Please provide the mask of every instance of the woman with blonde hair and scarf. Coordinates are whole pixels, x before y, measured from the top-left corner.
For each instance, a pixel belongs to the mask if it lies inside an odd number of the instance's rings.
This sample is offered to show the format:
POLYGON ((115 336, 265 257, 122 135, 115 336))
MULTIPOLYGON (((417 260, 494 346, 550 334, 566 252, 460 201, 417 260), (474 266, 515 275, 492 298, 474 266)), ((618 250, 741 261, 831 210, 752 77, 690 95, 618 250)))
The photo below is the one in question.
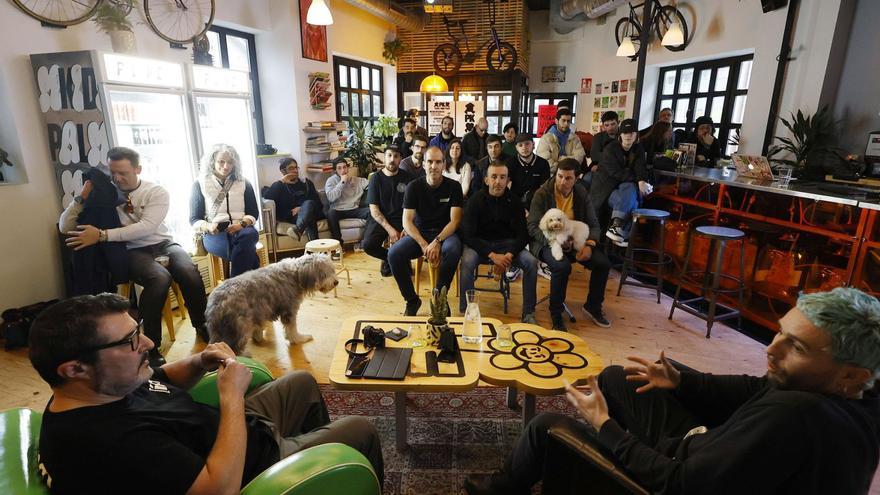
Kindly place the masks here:
POLYGON ((190 221, 195 231, 203 234, 203 243, 208 252, 231 262, 230 276, 234 276, 259 267, 259 259, 256 253, 256 244, 260 236, 254 226, 260 211, 252 185, 243 177, 239 155, 233 147, 225 144, 216 144, 201 158, 199 176, 192 189, 190 201, 190 221))

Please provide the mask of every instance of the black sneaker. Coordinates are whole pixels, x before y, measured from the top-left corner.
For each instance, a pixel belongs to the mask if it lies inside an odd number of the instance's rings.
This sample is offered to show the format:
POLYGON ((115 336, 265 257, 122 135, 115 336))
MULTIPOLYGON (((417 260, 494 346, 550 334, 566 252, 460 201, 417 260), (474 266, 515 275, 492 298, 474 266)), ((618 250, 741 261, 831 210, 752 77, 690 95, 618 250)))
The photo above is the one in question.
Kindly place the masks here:
POLYGON ((166 361, 157 348, 154 348, 148 352, 148 358, 150 366, 154 368, 158 368, 167 363, 166 361))
POLYGON ((552 323, 552 330, 567 332, 567 327, 563 318, 561 314, 557 314, 555 315, 551 315, 552 323))
POLYGON ((418 311, 422 304, 421 298, 416 297, 406 303, 404 314, 404 316, 416 316, 418 311))
POLYGON ((383 260, 381 263, 380 269, 380 273, 382 277, 388 277, 392 275, 391 268, 390 270, 390 266, 387 261, 388 260, 383 260))
POLYGON ((604 311, 600 309, 588 309, 586 304, 582 306, 583 312, 598 326, 604 328, 610 328, 611 324, 609 320, 605 316, 604 311))
POLYGON ((210 339, 209 334, 207 330, 206 324, 203 324, 195 326, 195 331, 197 336, 206 343, 209 343, 210 339))
POLYGON ((623 221, 618 218, 614 218, 610 227, 606 232, 606 236, 617 244, 625 242, 626 240, 623 234, 623 221))

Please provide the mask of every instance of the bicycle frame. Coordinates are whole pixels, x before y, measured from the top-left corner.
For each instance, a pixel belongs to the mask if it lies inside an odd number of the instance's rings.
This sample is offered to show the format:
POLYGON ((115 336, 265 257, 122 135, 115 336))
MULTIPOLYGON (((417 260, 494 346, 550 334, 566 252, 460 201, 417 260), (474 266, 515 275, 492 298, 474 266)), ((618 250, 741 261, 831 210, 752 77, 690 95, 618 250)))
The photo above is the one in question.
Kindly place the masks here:
POLYGON ((490 7, 490 29, 491 35, 474 50, 471 52, 470 45, 471 36, 465 34, 463 25, 459 22, 457 26, 461 33, 461 36, 456 36, 451 31, 450 22, 444 15, 444 22, 448 35, 453 41, 453 45, 461 52, 463 57, 472 57, 490 46, 494 45, 500 49, 500 39, 495 28, 496 20, 496 6, 494 1, 489 1, 490 7), (464 43, 464 50, 461 49, 462 40, 464 43))

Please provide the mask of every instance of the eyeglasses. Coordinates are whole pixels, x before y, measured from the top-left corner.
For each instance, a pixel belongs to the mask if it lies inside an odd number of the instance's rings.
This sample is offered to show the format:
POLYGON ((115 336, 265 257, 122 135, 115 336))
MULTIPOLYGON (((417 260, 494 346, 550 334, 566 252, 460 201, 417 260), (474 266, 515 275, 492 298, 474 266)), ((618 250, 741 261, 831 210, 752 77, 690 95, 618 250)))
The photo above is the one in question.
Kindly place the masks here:
POLYGON ((128 335, 124 338, 117 341, 99 345, 87 348, 81 351, 82 354, 93 352, 109 348, 125 345, 130 345, 130 347, 133 352, 137 350, 140 340, 140 335, 143 334, 143 320, 139 320, 136 328, 128 335))

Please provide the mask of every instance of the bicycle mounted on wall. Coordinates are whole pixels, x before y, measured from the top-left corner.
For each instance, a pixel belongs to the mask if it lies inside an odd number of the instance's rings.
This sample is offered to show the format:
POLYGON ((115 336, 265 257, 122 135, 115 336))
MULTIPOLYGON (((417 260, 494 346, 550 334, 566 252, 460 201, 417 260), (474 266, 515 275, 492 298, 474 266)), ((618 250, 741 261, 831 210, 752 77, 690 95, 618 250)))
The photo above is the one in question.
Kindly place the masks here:
MULTIPOLYGON (((646 0, 651 2, 653 14, 648 27, 653 26, 657 39, 662 40, 673 23, 677 22, 682 30, 684 42, 675 46, 663 45, 666 49, 676 52, 684 50, 690 42, 688 27, 683 14, 673 5, 661 5, 659 0, 646 0)), ((645 6, 645 2, 634 5, 629 3, 629 16, 619 19, 615 27, 615 38, 618 47, 625 38, 629 37, 635 47, 635 54, 630 57, 632 61, 636 60, 641 49, 641 35, 643 27, 639 21, 636 9, 645 6)))
POLYGON ((433 56, 433 64, 436 72, 444 77, 451 77, 458 73, 463 63, 472 64, 482 50, 486 48, 486 64, 490 72, 503 73, 512 71, 517 63, 517 52, 513 45, 501 40, 495 27, 496 21, 496 0, 483 0, 489 5, 490 22, 490 36, 478 46, 472 50, 470 41, 472 37, 465 34, 464 27, 468 19, 451 20, 443 14, 443 22, 449 38, 453 42, 440 44, 435 48, 433 56), (460 35, 452 33, 453 28, 458 28, 460 35))

